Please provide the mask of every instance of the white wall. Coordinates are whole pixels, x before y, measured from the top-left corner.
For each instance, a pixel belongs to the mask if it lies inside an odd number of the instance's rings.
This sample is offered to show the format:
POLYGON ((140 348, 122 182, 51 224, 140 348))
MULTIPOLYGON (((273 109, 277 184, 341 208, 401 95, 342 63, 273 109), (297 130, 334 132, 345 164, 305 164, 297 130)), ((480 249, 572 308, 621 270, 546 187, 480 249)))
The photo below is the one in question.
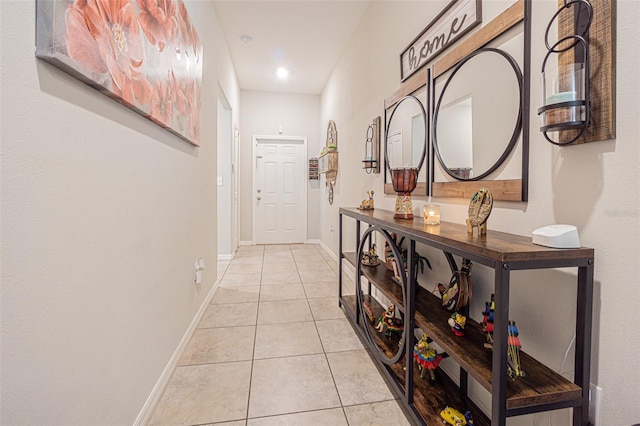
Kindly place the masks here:
MULTIPOLYGON (((316 95, 300 95, 250 91, 242 91, 240 96, 242 107, 241 117, 240 166, 240 242, 252 242, 252 216, 253 196, 252 183, 255 161, 252 157, 252 135, 277 135, 281 126, 284 136, 307 136, 307 157, 318 156, 322 147, 325 143, 326 132, 320 138, 320 97, 316 95)), ((320 204, 327 201, 320 197, 319 181, 311 181, 307 180, 307 239, 319 239, 318 223, 320 204)), ((305 161, 304 169, 306 174, 307 166, 305 161)), ((342 146, 339 141, 338 150, 342 146)))
POLYGON ((63 424, 67 425, 130 424, 134 422, 216 279, 216 94, 218 81, 234 108, 238 112, 239 92, 231 61, 212 4, 188 0, 187 7, 204 47, 204 74, 202 104, 202 148, 193 147, 57 69, 35 59, 35 1, 1 1, 2 215, 2 326, 1 403, 3 424, 63 424), (193 262, 201 256, 207 263, 201 286, 193 283, 193 262))
MULTIPOLYGON (((556 9, 556 1, 546 0, 533 3, 530 171, 529 203, 495 203, 488 229, 527 235, 535 228, 552 223, 570 223, 578 226, 583 245, 596 248, 592 381, 603 388, 602 425, 622 425, 640 422, 637 391, 640 387, 640 369, 636 368, 631 355, 640 352, 640 333, 635 332, 635 313, 639 310, 640 293, 636 268, 640 254, 640 209, 639 184, 640 156, 637 139, 640 129, 637 100, 640 96, 638 65, 637 23, 640 18, 640 3, 630 0, 617 1, 617 140, 560 148, 547 143, 537 129, 537 110, 540 86, 537 76, 545 53, 544 32, 546 24, 556 9)), ((322 93, 321 121, 336 120, 341 140, 350 142, 340 145, 340 168, 333 207, 321 202, 320 232, 322 241, 336 253, 338 246, 337 226, 339 206, 357 206, 369 189, 374 189, 376 208, 393 209, 395 197, 383 195, 383 175, 366 175, 360 168, 361 150, 367 125, 376 115, 384 116, 383 100, 400 87, 398 55, 448 2, 373 2, 322 93)), ((511 317, 518 322, 525 351, 569 377, 573 371, 573 348, 563 366, 564 355, 573 336, 575 309, 575 271, 514 272, 511 290, 511 317)), ((474 301, 471 311, 477 320, 491 291, 492 273, 477 266, 474 270, 474 301)), ((442 254, 421 248, 434 264, 434 271, 420 281, 431 290, 436 281, 447 281, 449 274, 442 254)), ((468 200, 440 199, 443 220, 463 223, 467 213, 468 200)), ((548 424, 545 415, 509 419, 509 424, 548 424)), ((496 9, 504 4, 496 1, 483 1, 485 23, 498 13, 496 9)), ((353 249, 354 222, 345 218, 345 244, 353 249)), ((569 424, 568 409, 552 413, 551 424, 569 424)), ((424 197, 414 197, 414 211, 422 206, 424 197)))
MULTIPOLYGON (((217 134, 217 178, 222 180, 222 185, 217 186, 217 203, 218 255, 227 258, 232 255, 236 247, 232 247, 232 169, 232 128, 231 117, 232 111, 222 103, 220 97, 217 102, 218 111, 217 118, 218 125, 217 134)), ((226 103, 226 99, 222 100, 226 103)))

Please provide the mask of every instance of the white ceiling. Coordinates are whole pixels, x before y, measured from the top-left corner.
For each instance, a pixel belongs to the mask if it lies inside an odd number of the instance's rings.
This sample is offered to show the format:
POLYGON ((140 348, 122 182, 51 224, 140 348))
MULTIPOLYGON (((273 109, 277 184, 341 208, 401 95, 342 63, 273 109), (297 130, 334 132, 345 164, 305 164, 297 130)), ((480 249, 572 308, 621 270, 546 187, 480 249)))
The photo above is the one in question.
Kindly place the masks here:
POLYGON ((220 21, 228 43, 241 90, 247 90, 310 94, 320 94, 323 88, 369 4, 369 0, 324 0, 320 1, 304 0, 272 1, 238 0, 213 0, 220 21), (276 69, 281 66, 287 67, 291 73, 286 80, 279 80, 276 76, 276 69), (241 40, 243 34, 252 37, 252 43, 244 44, 241 40))

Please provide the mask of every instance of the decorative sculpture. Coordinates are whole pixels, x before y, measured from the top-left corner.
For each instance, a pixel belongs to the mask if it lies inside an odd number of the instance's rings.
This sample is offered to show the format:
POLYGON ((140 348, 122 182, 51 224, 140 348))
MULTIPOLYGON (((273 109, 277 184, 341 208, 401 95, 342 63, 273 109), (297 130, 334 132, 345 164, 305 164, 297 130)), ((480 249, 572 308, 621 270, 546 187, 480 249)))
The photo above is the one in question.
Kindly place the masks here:
POLYGON ((392 339, 398 338, 402 334, 404 327, 402 319, 395 317, 395 305, 391 304, 383 314, 379 317, 377 327, 376 325, 376 330, 381 333, 384 333, 387 338, 392 339))
POLYGON ((420 340, 414 347, 414 351, 413 356, 417 363, 420 373, 420 377, 424 378, 425 374, 425 370, 428 371, 431 382, 435 381, 435 375, 434 371, 439 365, 442 359, 448 357, 448 354, 444 353, 440 354, 434 349, 429 346, 430 340, 426 334, 424 334, 420 340))
POLYGON ((372 189, 371 191, 367 191, 368 199, 364 199, 361 203, 358 209, 363 210, 373 210, 374 208, 374 200, 373 198, 374 192, 372 189))
POLYGON ((467 320, 466 316, 462 315, 458 312, 456 312, 448 319, 448 323, 452 331, 455 335, 460 337, 464 335, 464 328, 467 320))
POLYGON ((466 221, 468 234, 473 234, 473 231, 477 226, 479 235, 486 235, 487 231, 487 220, 491 212, 493 204, 493 198, 491 193, 487 188, 482 188, 474 194, 470 202, 468 213, 468 218, 466 221))

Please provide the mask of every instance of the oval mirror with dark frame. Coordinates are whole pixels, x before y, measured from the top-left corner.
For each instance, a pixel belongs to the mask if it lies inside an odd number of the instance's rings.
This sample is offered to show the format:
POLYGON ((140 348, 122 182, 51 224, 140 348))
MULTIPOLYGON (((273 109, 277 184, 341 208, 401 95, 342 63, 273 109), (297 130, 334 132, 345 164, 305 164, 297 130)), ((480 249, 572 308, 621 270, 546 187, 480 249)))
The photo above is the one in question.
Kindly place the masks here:
POLYGON ((421 101, 413 95, 407 95, 400 99, 393 108, 389 117, 385 130, 385 160, 386 166, 390 171, 394 189, 397 193, 395 212, 394 217, 398 218, 409 219, 413 218, 413 211, 411 199, 411 194, 415 189, 418 182, 418 175, 425 161, 427 149, 427 126, 426 111, 421 101))
POLYGON ((482 187, 489 189, 495 200, 512 201, 528 201, 528 164, 530 81, 531 23, 531 0, 518 0, 460 44, 433 63, 431 77, 426 77, 430 87, 432 111, 430 136, 433 162, 430 179, 430 195, 437 197, 458 198, 469 198, 482 187))
POLYGON ((434 109, 433 120, 433 144, 436 156, 444 171, 453 178, 464 181, 473 181, 482 179, 490 175, 502 164, 512 151, 518 141, 522 128, 522 73, 516 60, 507 52, 494 48, 482 48, 473 52, 458 62, 450 74, 443 86, 434 109))

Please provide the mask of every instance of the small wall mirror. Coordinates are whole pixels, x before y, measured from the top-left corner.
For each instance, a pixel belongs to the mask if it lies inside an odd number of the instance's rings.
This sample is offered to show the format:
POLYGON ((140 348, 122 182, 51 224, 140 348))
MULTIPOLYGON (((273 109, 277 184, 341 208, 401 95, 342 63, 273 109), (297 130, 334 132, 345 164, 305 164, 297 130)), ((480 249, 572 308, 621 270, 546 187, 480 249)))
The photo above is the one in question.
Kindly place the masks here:
POLYGON ((386 164, 391 173, 394 190, 397 194, 396 205, 394 211, 394 218, 413 219, 413 208, 411 198, 411 194, 416 188, 418 181, 418 176, 425 159, 427 146, 426 142, 427 130, 426 111, 420 100, 414 96, 409 95, 400 99, 393 108, 385 131, 385 142, 386 164))
POLYGON ((420 169, 424 161, 426 153, 426 115, 425 110, 421 102, 415 96, 406 96, 397 103, 390 116, 386 131, 386 160, 390 170, 403 169, 409 168, 416 169, 420 169))
POLYGON ((437 158, 444 171, 451 176, 459 180, 478 180, 487 176, 497 169, 511 152, 517 141, 522 127, 522 72, 514 58, 502 50, 491 48, 483 48, 475 51, 460 61, 453 70, 444 84, 435 106, 433 120, 433 142, 437 158))

